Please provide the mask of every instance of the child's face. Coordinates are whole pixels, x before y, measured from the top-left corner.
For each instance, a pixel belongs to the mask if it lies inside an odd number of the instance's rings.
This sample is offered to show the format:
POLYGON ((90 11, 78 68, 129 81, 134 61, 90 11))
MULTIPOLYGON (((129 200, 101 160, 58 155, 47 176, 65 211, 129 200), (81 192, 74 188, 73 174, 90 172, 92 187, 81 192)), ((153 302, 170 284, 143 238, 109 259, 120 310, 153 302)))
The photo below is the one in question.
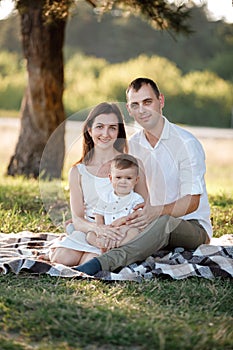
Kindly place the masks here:
POLYGON ((119 196, 123 196, 129 194, 134 188, 137 183, 139 178, 137 174, 137 168, 133 167, 126 169, 118 169, 112 166, 110 178, 115 194, 119 196))

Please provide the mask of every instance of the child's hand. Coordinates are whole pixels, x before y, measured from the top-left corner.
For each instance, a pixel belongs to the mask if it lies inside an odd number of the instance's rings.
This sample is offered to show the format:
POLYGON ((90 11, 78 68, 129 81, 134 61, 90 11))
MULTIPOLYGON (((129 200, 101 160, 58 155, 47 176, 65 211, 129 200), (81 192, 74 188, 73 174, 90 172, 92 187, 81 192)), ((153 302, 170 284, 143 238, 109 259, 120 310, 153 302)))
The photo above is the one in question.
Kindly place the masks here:
POLYGON ((119 227, 126 224, 126 216, 124 217, 119 218, 115 220, 111 223, 112 228, 113 227, 119 227))
POLYGON ((143 209, 145 205, 145 202, 143 202, 141 203, 136 205, 133 209, 135 211, 141 209, 143 209))

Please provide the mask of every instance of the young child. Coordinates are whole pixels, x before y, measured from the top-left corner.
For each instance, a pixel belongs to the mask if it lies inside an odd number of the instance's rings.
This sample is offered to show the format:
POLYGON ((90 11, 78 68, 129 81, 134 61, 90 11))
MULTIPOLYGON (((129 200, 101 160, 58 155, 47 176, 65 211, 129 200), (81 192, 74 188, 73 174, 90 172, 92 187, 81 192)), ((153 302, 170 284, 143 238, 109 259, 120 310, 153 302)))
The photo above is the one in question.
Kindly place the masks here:
MULTIPOLYGON (((136 158, 128 154, 119 154, 111 161, 111 168, 109 177, 112 184, 113 190, 109 193, 102 194, 101 198, 98 202, 95 209, 95 219, 96 223, 101 225, 103 224, 118 227, 124 235, 124 238, 118 244, 122 245, 133 239, 140 231, 136 228, 130 228, 126 223, 126 218, 128 214, 132 213, 136 205, 143 203, 144 201, 143 197, 133 190, 139 179, 139 166, 136 158)), ((86 238, 89 244, 99 243, 101 245, 101 239, 98 238, 94 232, 88 232, 86 238)), ((102 248, 102 252, 107 250, 102 248)))
MULTIPOLYGON (((109 178, 112 184, 112 191, 101 194, 97 203, 94 207, 96 225, 106 225, 118 227, 123 237, 120 241, 119 239, 117 246, 120 246, 125 244, 139 234, 139 228, 132 228, 127 225, 126 217, 131 213, 137 205, 144 203, 143 197, 134 191, 134 187, 138 183, 139 177, 139 164, 135 157, 124 153, 119 155, 118 155, 111 161, 111 165, 109 178)), ((85 236, 85 240, 88 244, 99 248, 100 252, 104 252, 109 250, 108 245, 109 239, 98 237, 94 231, 88 231, 85 236)), ((75 234, 75 228, 72 222, 66 226, 66 232, 70 238, 75 234)), ((44 260, 51 260, 54 253, 55 248, 51 247, 48 255, 38 257, 44 260)))

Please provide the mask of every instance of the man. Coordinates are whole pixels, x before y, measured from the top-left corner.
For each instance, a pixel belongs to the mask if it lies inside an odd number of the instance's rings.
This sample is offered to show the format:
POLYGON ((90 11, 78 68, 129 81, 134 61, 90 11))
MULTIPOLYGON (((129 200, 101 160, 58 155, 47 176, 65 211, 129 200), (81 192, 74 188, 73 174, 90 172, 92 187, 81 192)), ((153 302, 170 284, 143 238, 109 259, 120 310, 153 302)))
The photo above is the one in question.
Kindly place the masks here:
POLYGON ((164 106, 164 97, 160 92, 155 82, 146 78, 139 78, 132 81, 126 92, 128 112, 143 129, 133 135, 129 141, 130 153, 140 159, 144 166, 150 198, 142 210, 137 210, 128 217, 128 225, 139 228, 144 230, 136 238, 125 245, 114 249, 74 269, 93 275, 102 269, 112 271, 137 261, 141 261, 161 248, 169 246, 170 248, 181 247, 188 249, 196 249, 200 244, 209 243, 212 233, 212 229, 210 221, 210 211, 204 178, 205 170, 205 156, 202 146, 194 136, 185 130, 169 122, 161 113, 164 106))

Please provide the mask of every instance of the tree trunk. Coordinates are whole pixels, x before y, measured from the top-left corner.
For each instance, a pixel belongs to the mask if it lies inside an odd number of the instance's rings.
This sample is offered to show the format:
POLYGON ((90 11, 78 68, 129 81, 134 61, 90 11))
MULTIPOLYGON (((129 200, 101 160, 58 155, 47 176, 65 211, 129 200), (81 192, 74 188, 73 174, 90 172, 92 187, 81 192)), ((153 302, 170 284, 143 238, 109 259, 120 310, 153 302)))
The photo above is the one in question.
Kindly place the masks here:
POLYGON ((42 7, 43 1, 27 1, 23 8, 18 7, 21 19, 21 29, 23 48, 24 54, 27 62, 28 84, 22 103, 21 110, 21 127, 20 134, 16 148, 15 153, 11 158, 8 168, 8 175, 23 175, 37 178, 39 175, 39 170, 43 171, 44 177, 55 178, 60 177, 63 165, 65 144, 64 143, 65 115, 62 99, 64 86, 63 49, 66 19, 56 19, 52 22, 46 23, 43 18, 42 7), (43 156, 43 163, 40 168, 40 162, 47 143, 46 151, 43 156), (52 140, 47 144, 50 137, 55 130, 52 140))

